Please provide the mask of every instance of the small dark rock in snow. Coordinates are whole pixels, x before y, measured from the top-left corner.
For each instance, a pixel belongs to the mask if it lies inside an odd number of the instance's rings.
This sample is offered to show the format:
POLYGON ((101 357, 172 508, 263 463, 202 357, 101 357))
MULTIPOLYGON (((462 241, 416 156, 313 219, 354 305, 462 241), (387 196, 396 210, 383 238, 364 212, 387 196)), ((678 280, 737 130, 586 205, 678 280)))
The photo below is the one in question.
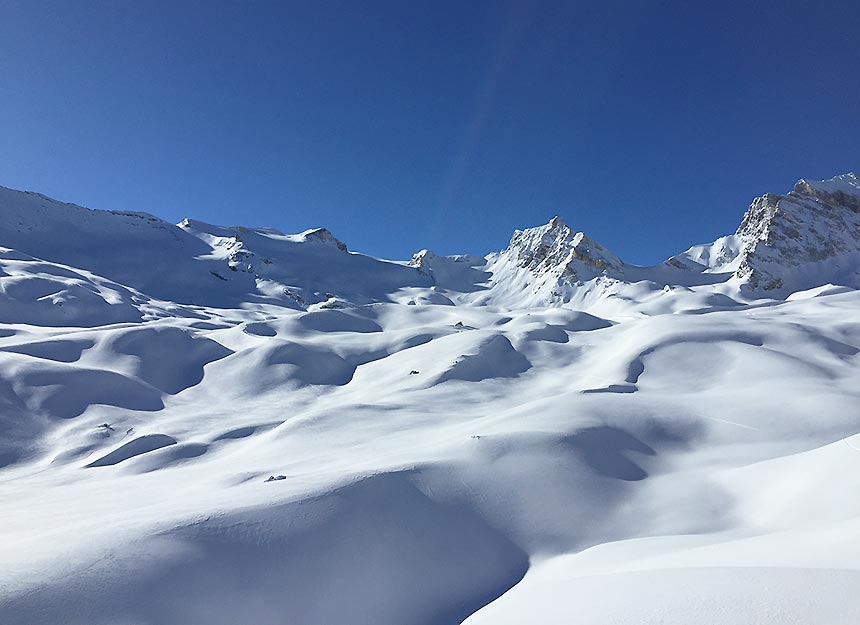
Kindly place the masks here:
POLYGON ((414 375, 419 374, 419 371, 415 370, 411 370, 410 373, 410 375, 414 375))
POLYGON ((266 482, 270 482, 274 481, 285 480, 287 476, 283 475, 279 475, 275 476, 274 475, 270 475, 265 481, 266 482))

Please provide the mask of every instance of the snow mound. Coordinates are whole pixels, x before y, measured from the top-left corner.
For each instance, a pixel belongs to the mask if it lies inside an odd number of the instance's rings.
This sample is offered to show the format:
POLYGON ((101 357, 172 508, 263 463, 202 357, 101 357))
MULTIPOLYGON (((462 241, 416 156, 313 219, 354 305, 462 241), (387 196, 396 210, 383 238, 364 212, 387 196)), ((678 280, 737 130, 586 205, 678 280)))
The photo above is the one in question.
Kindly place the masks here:
POLYGON ((182 329, 168 326, 164 327, 134 328, 118 334, 111 342, 111 348, 116 354, 131 356, 137 362, 130 368, 130 373, 136 378, 168 394, 175 394, 200 383, 204 375, 204 367, 209 363, 223 358, 234 353, 212 339, 196 336, 182 329))
POLYGON ((89 339, 78 340, 68 339, 56 339, 8 345, 0 347, 0 351, 15 353, 58 362, 69 363, 79 361, 84 351, 94 346, 94 341, 89 339))
POLYGON ((145 454, 169 445, 174 445, 178 442, 173 438, 169 436, 161 434, 151 434, 138 437, 122 445, 116 449, 86 465, 88 467, 99 467, 110 466, 118 464, 140 455, 145 454))
POLYGON ((107 324, 140 321, 142 317, 140 310, 135 306, 133 293, 128 289, 92 274, 12 252, 0 247, 0 323, 61 327, 93 327, 107 324))
POLYGON ((439 383, 454 380, 476 382, 493 378, 515 377, 529 369, 531 365, 527 359, 515 349, 508 338, 501 334, 497 334, 480 343, 473 352, 459 356, 448 369, 437 378, 439 383))
POLYGON ((260 625, 274 625, 283 622, 438 625, 457 622, 498 596, 521 578, 529 565, 525 554, 491 527, 468 506, 454 502, 438 504, 423 493, 406 473, 371 477, 307 502, 273 506, 263 513, 238 512, 131 543, 128 556, 115 563, 97 562, 79 577, 16 599, 5 610, 13 614, 39 613, 46 622, 61 622, 71 625, 117 622, 143 618, 146 622, 232 624, 245 621, 250 613, 260 625))
POLYGON ((161 410, 164 406, 160 392, 148 385, 130 377, 111 371, 70 366, 62 367, 57 366, 49 368, 31 368, 20 374, 20 386, 18 394, 32 412, 62 419, 70 419, 80 416, 92 406, 97 405, 111 406, 128 410, 149 411, 161 410))

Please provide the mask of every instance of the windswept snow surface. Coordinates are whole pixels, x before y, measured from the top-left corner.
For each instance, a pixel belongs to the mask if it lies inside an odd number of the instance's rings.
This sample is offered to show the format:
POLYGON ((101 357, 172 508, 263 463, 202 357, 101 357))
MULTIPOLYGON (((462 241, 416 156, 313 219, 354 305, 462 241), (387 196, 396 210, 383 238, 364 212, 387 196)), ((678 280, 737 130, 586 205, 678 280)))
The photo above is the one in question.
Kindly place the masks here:
POLYGON ((800 183, 786 196, 765 195, 754 202, 737 232, 646 269, 628 264, 560 219, 514 234, 508 249, 485 257, 440 257, 425 249, 408 262, 385 261, 353 252, 325 229, 288 236, 270 229, 225 228, 187 220, 175 227, 149 215, 95 211, 0 187, 0 623, 7 625, 303 625, 608 624, 856 624, 860 608, 860 201, 856 176, 800 183))

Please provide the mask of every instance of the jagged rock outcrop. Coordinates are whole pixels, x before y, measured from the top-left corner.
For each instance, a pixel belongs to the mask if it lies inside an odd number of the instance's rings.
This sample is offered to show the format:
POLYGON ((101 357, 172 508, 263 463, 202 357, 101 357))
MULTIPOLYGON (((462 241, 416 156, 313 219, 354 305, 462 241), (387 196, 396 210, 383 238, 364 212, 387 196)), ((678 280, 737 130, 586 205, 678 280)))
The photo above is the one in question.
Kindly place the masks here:
POLYGON ((858 274, 860 255, 860 184, 855 174, 847 174, 822 182, 799 180, 788 195, 765 194, 752 203, 736 233, 743 243, 735 277, 744 281, 749 289, 756 291, 794 290, 818 286, 815 282, 825 278, 829 282, 854 284, 860 280, 858 274))
POLYGON ((553 274, 561 281, 571 283, 590 279, 602 275, 620 276, 624 271, 624 264, 617 256, 582 232, 575 232, 560 218, 556 216, 548 224, 539 227, 515 231, 507 249, 501 253, 506 256, 517 266, 528 269, 535 274, 553 274))
POLYGON ((784 195, 768 193, 753 201, 735 233, 718 239, 712 243, 694 246, 665 262, 664 267, 702 274, 725 274, 737 284, 741 291, 753 297, 783 297, 793 292, 831 283, 857 288, 860 284, 860 182, 856 174, 849 173, 823 181, 798 180, 791 192, 784 195))
POLYGON ((504 301, 517 306, 540 306, 564 304, 570 301, 577 289, 587 282, 602 278, 623 279, 626 265, 614 254, 582 232, 574 232, 560 217, 555 217, 548 223, 538 227, 515 231, 507 248, 500 253, 488 255, 486 270, 492 274, 491 291, 485 301, 504 301))
POLYGON ((439 259, 444 258, 427 249, 422 249, 422 250, 414 254, 407 264, 408 266, 416 268, 421 272, 428 275, 432 275, 434 265, 440 263, 439 259))
POLYGON ((326 228, 317 228, 307 230, 299 235, 299 237, 303 237, 304 241, 322 243, 332 245, 344 252, 348 251, 347 245, 338 239, 326 228))

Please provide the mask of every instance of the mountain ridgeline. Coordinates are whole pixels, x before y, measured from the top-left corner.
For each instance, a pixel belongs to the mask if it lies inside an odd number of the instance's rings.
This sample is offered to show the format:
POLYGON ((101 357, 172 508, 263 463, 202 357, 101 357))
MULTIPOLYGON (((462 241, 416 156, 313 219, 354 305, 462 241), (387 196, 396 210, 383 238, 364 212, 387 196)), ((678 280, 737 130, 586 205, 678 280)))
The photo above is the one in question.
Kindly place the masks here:
POLYGON ((0 188, 0 240, 5 288, 2 322, 56 317, 47 311, 64 305, 63 323, 87 325, 87 319, 104 313, 120 322, 159 315, 160 303, 228 308, 244 305, 271 305, 304 310, 312 306, 351 306, 383 301, 411 303, 483 304, 514 308, 568 305, 608 313, 619 308, 606 298, 635 299, 639 311, 695 309, 706 298, 712 305, 715 297, 727 305, 763 299, 783 299, 795 292, 829 284, 851 288, 860 287, 860 180, 851 172, 825 181, 800 180, 787 195, 765 194, 752 202, 736 232, 708 244, 695 246, 655 267, 631 266, 584 233, 575 231, 557 216, 545 225, 515 232, 506 250, 485 256, 438 256, 424 249, 407 262, 385 261, 351 251, 324 227, 289 236, 272 229, 216 226, 188 219, 175 226, 146 213, 92 210, 56 201, 39 194, 0 188), (661 303, 642 297, 646 292, 670 298, 661 303))

